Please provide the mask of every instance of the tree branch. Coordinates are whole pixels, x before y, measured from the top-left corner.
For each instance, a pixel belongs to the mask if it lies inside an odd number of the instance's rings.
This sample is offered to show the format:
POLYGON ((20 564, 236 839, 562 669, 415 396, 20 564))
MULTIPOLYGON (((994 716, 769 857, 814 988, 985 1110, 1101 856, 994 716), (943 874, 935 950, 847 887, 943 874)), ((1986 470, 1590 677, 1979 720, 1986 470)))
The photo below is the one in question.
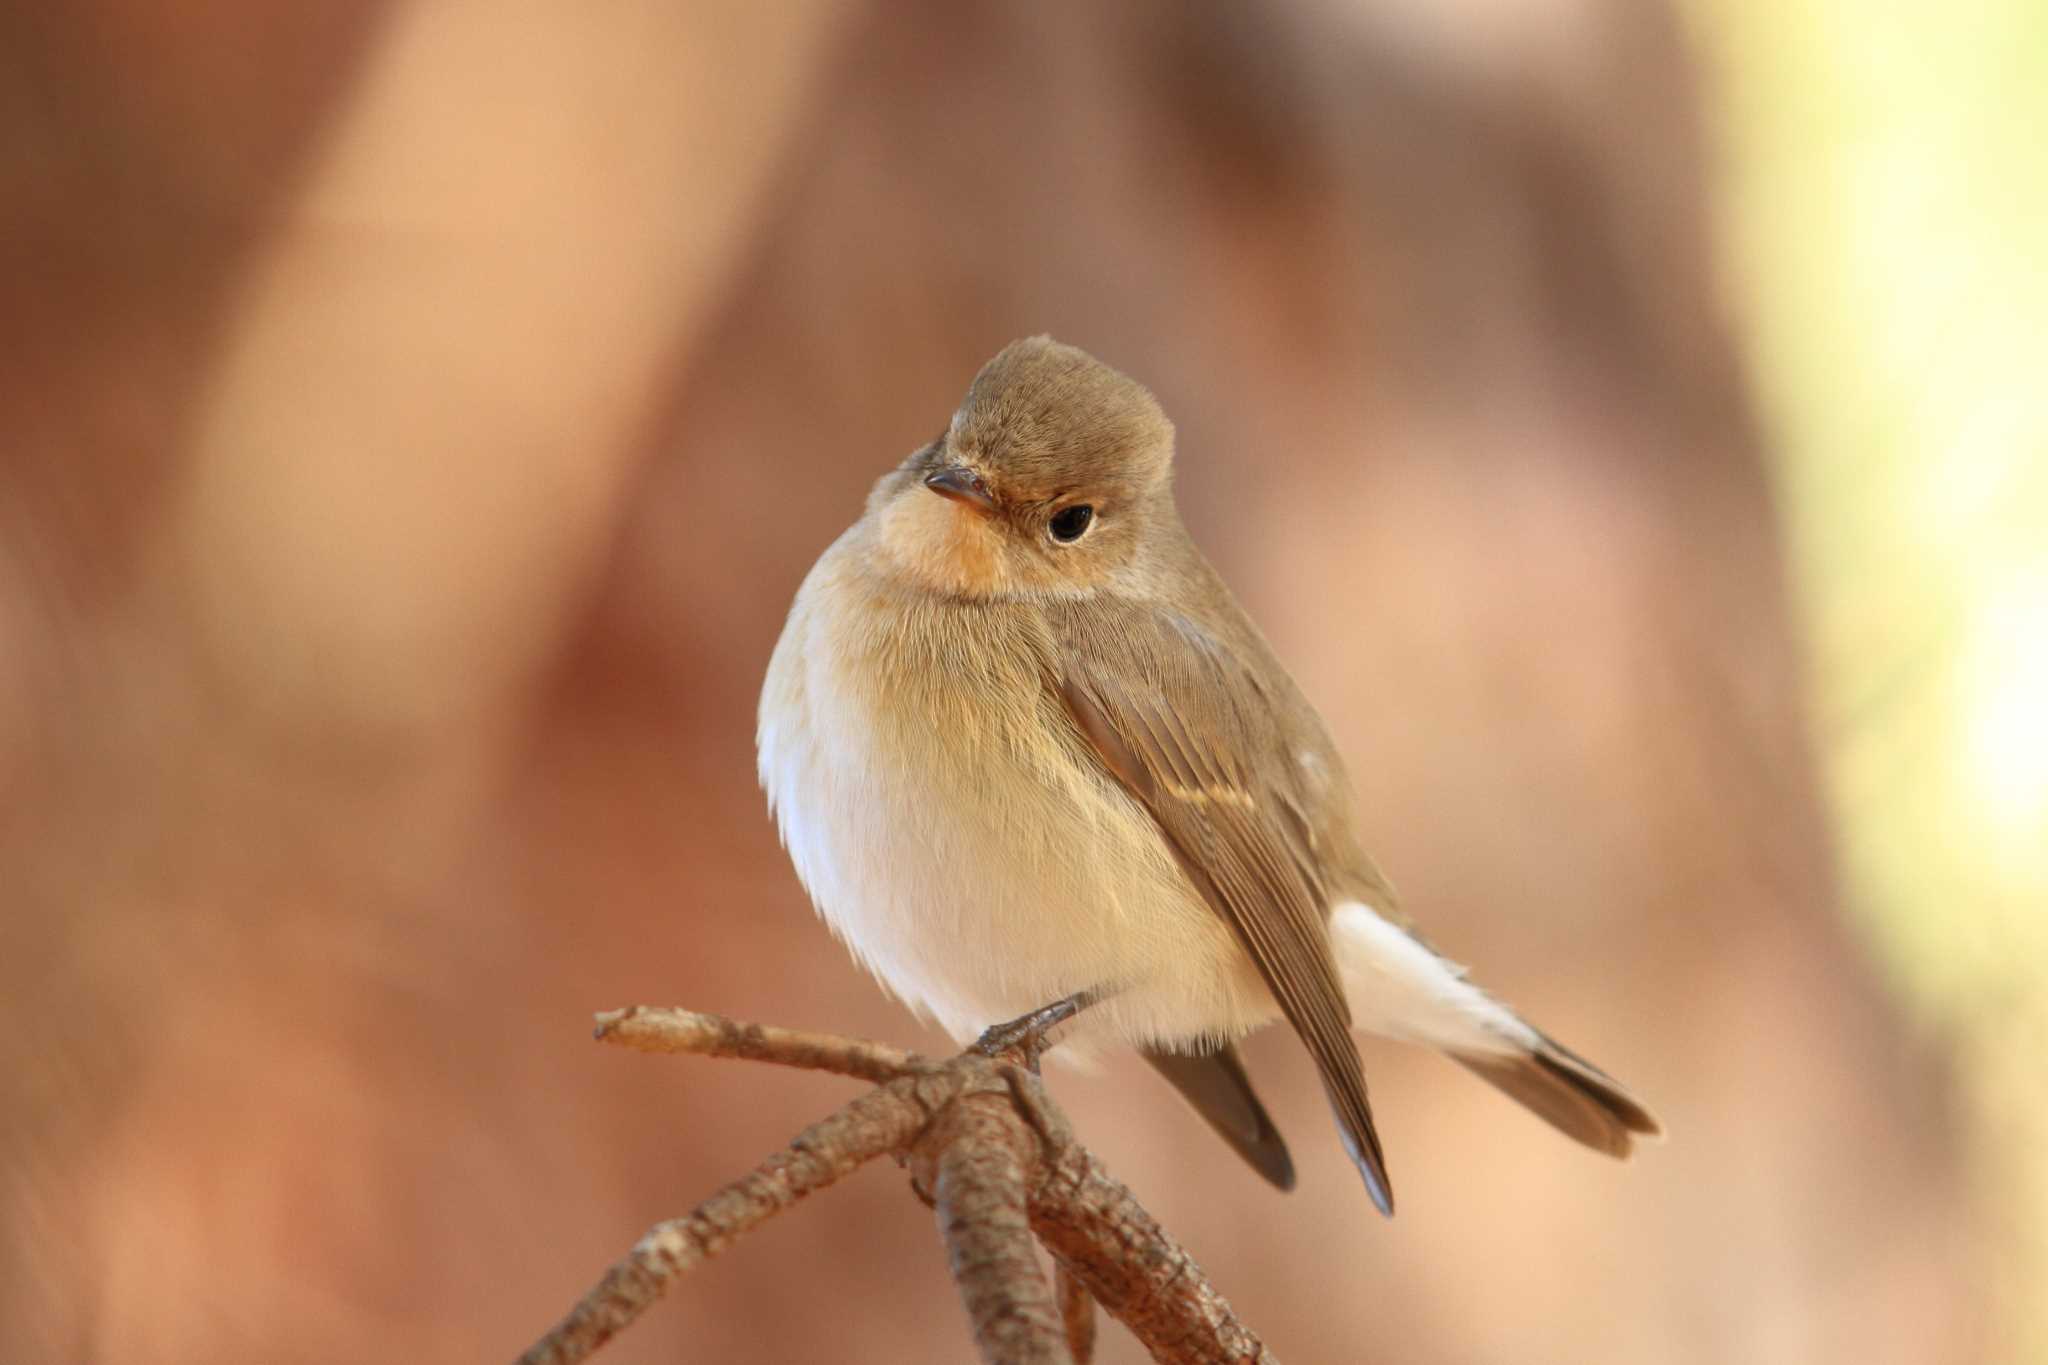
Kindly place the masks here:
POLYGON ((883 1043, 765 1025, 743 1023, 725 1017, 674 1008, 636 1006, 597 1014, 595 1034, 598 1040, 649 1052, 686 1053, 766 1062, 803 1069, 818 1070, 883 1083, 932 1064, 925 1059, 883 1043))
POLYGON ((877 1082, 877 1087, 825 1118, 684 1217, 654 1226, 555 1327, 520 1358, 521 1365, 572 1365, 629 1325, 685 1271, 722 1251, 747 1230, 876 1157, 890 1153, 910 1165, 915 1189, 933 1205, 981 1358, 990 1365, 1087 1365, 1093 1351, 1093 1299, 1129 1328, 1162 1365, 1278 1365, 1185 1252, 1077 1140, 1036 1074, 1014 1057, 989 1058, 975 1051, 937 1062, 880 1043, 739 1022, 679 1009, 636 1007, 598 1015, 597 1038, 644 1051, 698 1053, 830 1072, 877 1082), (1031 1238, 1035 1232, 1060 1269, 1057 1295, 1041 1272, 1031 1238))
POLYGON ((1028 1212, 1026 1182, 1036 1155, 1029 1131, 1019 1124, 1006 1094, 978 1094, 950 1104, 917 1146, 914 1180, 929 1193, 949 1254, 949 1263, 984 1360, 1017 1365, 1073 1365, 1058 1307, 1038 1263, 1028 1212))
POLYGON ((1055 1260, 1056 1290, 1069 1351, 1076 1365, 1092 1365, 1096 1334, 1095 1301, 1085 1286, 1064 1263, 1055 1260))
POLYGON ((1239 1318, 1185 1249, 1077 1142, 1062 1148, 1031 1203, 1032 1226, 1040 1241, 1102 1307, 1139 1338, 1157 1361, 1183 1365, 1278 1365, 1277 1359, 1239 1318))

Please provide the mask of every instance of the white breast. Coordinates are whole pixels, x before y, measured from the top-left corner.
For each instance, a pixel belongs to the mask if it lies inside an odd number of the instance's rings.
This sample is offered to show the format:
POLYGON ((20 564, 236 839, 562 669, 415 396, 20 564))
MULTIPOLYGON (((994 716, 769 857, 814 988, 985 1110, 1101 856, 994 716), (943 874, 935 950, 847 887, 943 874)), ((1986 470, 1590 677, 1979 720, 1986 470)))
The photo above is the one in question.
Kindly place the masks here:
POLYGON ((858 526, 821 558, 801 590, 769 669, 758 732, 760 774, 792 861, 822 916, 891 992, 960 1038, 1081 990, 1108 988, 1115 993, 1084 1016, 1079 1029, 1143 1042, 1238 1036, 1275 1016, 1274 1005, 1230 931, 1189 886, 1148 815, 1061 737, 1058 707, 1045 693, 1037 654, 1015 619, 982 606, 907 594, 857 569, 858 526))

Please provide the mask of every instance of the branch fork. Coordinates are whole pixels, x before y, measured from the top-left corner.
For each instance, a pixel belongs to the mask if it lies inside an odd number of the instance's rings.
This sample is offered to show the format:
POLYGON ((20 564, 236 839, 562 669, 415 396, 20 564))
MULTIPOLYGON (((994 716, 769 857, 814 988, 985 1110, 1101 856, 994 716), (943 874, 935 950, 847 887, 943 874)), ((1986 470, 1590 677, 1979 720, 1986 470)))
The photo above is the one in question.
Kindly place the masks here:
POLYGON ((1128 1328, 1162 1365, 1278 1365, 1190 1257, 1078 1140, 1023 1051, 987 1056, 973 1050, 939 1061, 866 1040, 752 1024, 680 1009, 641 1006, 597 1015, 598 1040, 643 1051, 725 1057, 829 1072, 871 1082, 875 1087, 804 1130, 782 1149, 681 1217, 656 1224, 520 1361, 520 1365, 564 1365, 584 1359, 639 1317, 675 1280, 769 1218, 879 1156, 893 1156, 911 1170, 913 1189, 933 1208, 974 1338, 985 1365, 1087 1365, 1093 1353, 1096 1303, 1128 1328), (1048 1284, 1036 1257, 1039 1244, 1054 1258, 1056 1282, 1048 1284))

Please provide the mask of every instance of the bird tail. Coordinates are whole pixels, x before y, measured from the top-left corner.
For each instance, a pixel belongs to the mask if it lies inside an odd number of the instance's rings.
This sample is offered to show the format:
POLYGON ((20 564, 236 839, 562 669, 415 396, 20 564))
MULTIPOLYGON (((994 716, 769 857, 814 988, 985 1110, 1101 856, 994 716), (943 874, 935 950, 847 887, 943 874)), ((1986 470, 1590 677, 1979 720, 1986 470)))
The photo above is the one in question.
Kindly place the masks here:
POLYGON ((1662 1138, 1662 1129, 1657 1119, 1613 1079, 1567 1049, 1538 1033, 1538 1048, 1518 1055, 1449 1052, 1451 1057, 1569 1137, 1618 1159, 1630 1156, 1636 1137, 1662 1138))
POLYGON ((1542 1033, 1466 978, 1465 972, 1397 923, 1358 901, 1337 906, 1329 924, 1357 1029, 1435 1047, 1574 1140, 1615 1157, 1628 1157, 1637 1137, 1662 1137, 1662 1127, 1650 1111, 1603 1071, 1542 1033))
POLYGON ((1208 1053, 1180 1053, 1148 1048, 1143 1055, 1176 1088, 1224 1140, 1261 1175, 1284 1192, 1295 1187, 1295 1171, 1284 1141, 1257 1095, 1235 1047, 1229 1045, 1208 1053))

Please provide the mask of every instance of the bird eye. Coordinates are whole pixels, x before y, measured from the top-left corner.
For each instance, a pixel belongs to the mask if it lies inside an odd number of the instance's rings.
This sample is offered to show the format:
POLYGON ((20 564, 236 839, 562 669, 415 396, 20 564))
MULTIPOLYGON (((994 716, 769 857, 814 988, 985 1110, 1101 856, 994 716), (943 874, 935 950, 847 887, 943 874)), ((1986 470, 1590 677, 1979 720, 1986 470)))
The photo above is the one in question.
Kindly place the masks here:
POLYGON ((1054 540, 1064 544, 1072 543, 1080 538, 1092 523, 1094 509, 1088 504, 1077 504, 1065 508, 1054 515, 1049 522, 1049 530, 1054 540))

